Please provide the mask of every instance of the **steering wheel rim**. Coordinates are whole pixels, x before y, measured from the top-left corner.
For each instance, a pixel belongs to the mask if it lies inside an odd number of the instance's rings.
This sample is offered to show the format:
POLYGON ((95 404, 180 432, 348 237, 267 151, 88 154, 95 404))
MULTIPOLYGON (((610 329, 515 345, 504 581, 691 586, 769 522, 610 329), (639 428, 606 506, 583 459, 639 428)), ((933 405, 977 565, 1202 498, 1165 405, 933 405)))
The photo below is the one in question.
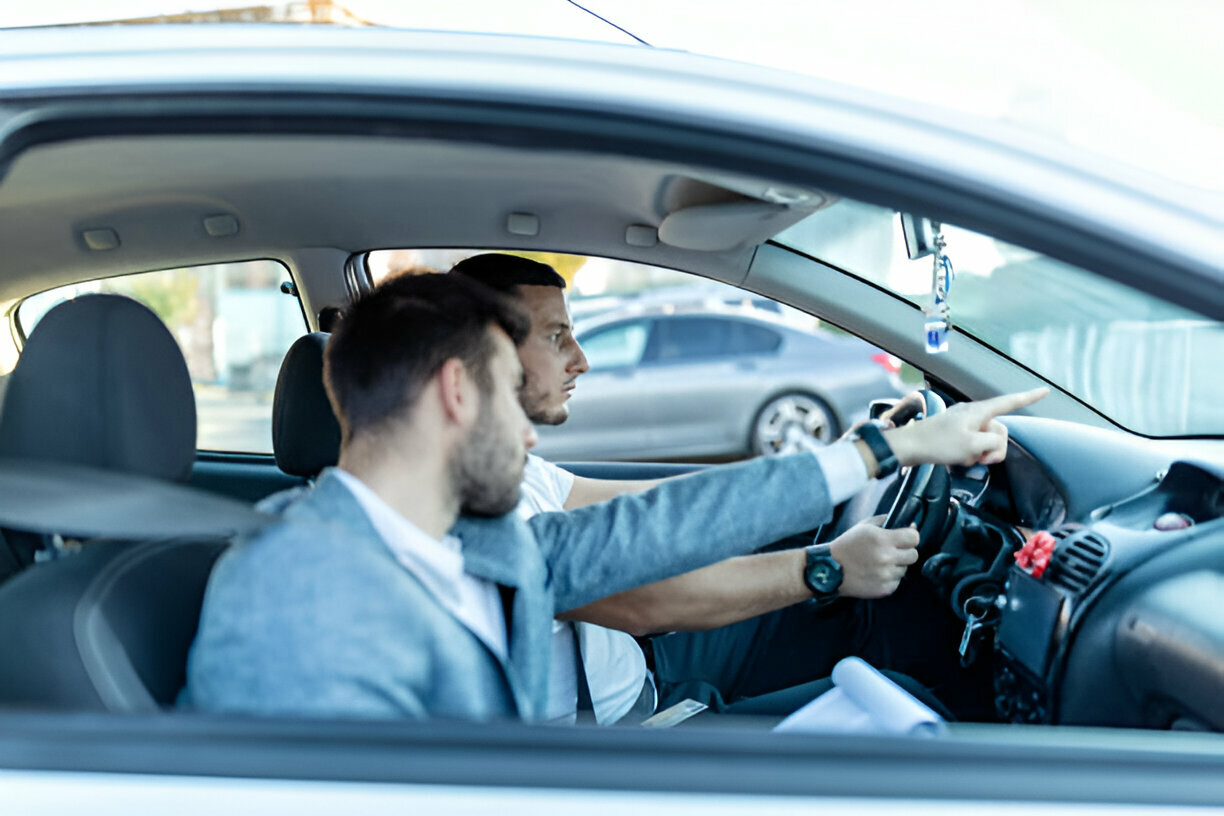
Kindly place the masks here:
MULTIPOLYGON (((907 468, 902 474, 897 494, 883 524, 886 529, 894 529, 908 526, 916 521, 922 508, 923 496, 929 487, 937 466, 932 464, 922 464, 907 468)), ((923 417, 929 417, 944 411, 946 406, 942 398, 932 390, 922 389, 917 392, 923 400, 923 417)))

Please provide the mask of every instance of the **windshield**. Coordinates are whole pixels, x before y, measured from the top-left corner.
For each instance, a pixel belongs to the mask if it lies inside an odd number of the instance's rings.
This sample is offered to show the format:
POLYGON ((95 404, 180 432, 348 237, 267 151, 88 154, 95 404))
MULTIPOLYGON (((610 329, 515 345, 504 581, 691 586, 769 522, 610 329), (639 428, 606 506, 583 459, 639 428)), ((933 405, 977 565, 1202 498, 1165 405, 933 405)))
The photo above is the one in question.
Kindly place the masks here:
MULTIPOLYGON (((1151 436, 1224 435, 1224 380, 1219 376, 1224 355, 1224 325, 1135 290, 1033 252, 970 231, 945 225, 942 230, 956 275, 948 297, 953 325, 1043 376, 1125 428, 1151 436)), ((908 260, 899 217, 894 211, 842 200, 780 234, 776 240, 886 288, 925 309, 931 302, 932 259, 908 260)))

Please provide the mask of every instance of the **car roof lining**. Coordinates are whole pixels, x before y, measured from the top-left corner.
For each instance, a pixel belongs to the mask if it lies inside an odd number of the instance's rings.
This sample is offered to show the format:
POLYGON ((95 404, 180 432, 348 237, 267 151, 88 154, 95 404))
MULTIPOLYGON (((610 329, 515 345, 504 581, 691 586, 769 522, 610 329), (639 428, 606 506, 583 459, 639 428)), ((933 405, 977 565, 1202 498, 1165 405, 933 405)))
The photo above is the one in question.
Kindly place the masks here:
POLYGON ((0 184, 0 236, 9 266, 0 282, 0 301, 77 280, 155 269, 265 257, 281 258, 302 247, 331 247, 351 252, 400 247, 502 247, 592 254, 687 270, 735 284, 743 279, 755 245, 831 200, 813 191, 783 190, 768 182, 659 161, 580 152, 381 136, 273 135, 261 134, 96 137, 37 145, 16 156, 0 184), (629 226, 657 229, 671 213, 685 212, 687 249, 656 241, 626 242, 629 226), (83 234, 89 230, 111 230, 118 238, 118 248, 91 251, 83 234), (238 224, 237 234, 209 236, 205 217, 231 214, 238 224), (531 214, 539 221, 535 236, 508 231, 510 213, 531 214))

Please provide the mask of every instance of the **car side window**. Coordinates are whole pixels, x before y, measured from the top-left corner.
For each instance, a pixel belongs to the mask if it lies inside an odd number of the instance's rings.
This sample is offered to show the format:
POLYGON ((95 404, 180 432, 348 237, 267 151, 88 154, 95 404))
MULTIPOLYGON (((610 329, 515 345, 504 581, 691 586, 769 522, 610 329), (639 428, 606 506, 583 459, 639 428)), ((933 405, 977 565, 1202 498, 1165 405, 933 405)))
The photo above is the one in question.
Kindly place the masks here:
POLYGON ((775 351, 781 346, 782 338, 779 333, 767 327, 757 325, 743 321, 727 321, 728 353, 736 355, 743 355, 762 354, 775 351))
POLYGON ((676 317, 659 320, 649 356, 650 361, 662 363, 724 356, 728 350, 725 321, 716 319, 694 317, 676 317))
POLYGON ((285 267, 278 262, 264 260, 183 268, 109 278, 60 287, 26 298, 17 309, 18 326, 27 337, 44 314, 57 304, 84 294, 107 293, 126 295, 143 303, 159 316, 177 340, 187 362, 196 399, 198 423, 197 447, 202 450, 249 453, 272 453, 271 419, 273 393, 281 361, 290 344, 308 330, 298 299, 283 293, 279 286, 290 277, 285 267))
POLYGON ((636 321, 593 330, 579 339, 592 371, 597 371, 620 367, 636 365, 642 358, 649 334, 650 326, 649 321, 636 321))
POLYGON ((781 345, 781 335, 772 329, 734 318, 676 316, 656 320, 656 329, 646 356, 648 361, 666 363, 766 353, 776 350, 781 345))
POLYGON ((386 249, 369 253, 365 263, 372 283, 394 275, 446 270, 466 259, 489 251, 516 254, 550 265, 563 279, 575 336, 590 365, 590 374, 564 375, 575 387, 567 400, 568 420, 559 425, 539 425, 536 453, 553 461, 727 461, 798 448, 798 439, 826 443, 866 413, 870 399, 901 396, 896 360, 865 344, 832 340, 835 331, 810 314, 749 291, 675 270, 617 259, 497 248, 470 248, 386 249))

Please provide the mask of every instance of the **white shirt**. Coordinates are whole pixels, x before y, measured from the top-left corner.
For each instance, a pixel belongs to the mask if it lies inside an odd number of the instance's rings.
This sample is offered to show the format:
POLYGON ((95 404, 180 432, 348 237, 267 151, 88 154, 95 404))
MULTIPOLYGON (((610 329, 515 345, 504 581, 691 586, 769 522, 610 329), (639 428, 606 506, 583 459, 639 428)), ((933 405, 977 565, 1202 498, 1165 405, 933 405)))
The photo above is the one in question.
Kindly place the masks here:
MULTIPOLYGON (((584 667, 596 719, 601 725, 616 722, 630 710, 641 694, 647 675, 644 655, 632 637, 627 633, 584 622, 573 623, 554 621, 548 699, 545 716, 549 722, 572 723, 576 720, 577 688, 575 637, 580 641, 584 667)), ((573 486, 574 475, 534 455, 529 455, 524 472, 521 501, 516 511, 524 520, 540 512, 561 512, 573 486)))
POLYGON ((869 480, 865 462, 853 442, 847 441, 838 441, 813 451, 819 463, 829 491, 831 505, 836 506, 848 500, 864 488, 869 480))
MULTIPOLYGON (((597 722, 604 724, 616 722, 633 707, 647 679, 645 659, 635 640, 626 633, 584 622, 570 623, 554 621, 546 719, 555 722, 574 722, 576 718, 577 690, 575 635, 581 640, 584 667, 597 722)), ((524 472, 521 501, 516 511, 524 520, 538 513, 562 511, 573 485, 574 475, 534 455, 529 455, 524 472)), ((837 505, 853 496, 867 484, 866 464, 852 442, 837 442, 813 451, 819 462, 829 489, 832 504, 837 505)))
POLYGON ((334 472, 355 497, 376 530, 401 566, 411 573, 440 604, 483 642, 504 664, 508 655, 508 639, 502 602, 496 584, 464 572, 460 540, 448 535, 441 541, 434 539, 402 516, 355 476, 337 468, 334 472))

